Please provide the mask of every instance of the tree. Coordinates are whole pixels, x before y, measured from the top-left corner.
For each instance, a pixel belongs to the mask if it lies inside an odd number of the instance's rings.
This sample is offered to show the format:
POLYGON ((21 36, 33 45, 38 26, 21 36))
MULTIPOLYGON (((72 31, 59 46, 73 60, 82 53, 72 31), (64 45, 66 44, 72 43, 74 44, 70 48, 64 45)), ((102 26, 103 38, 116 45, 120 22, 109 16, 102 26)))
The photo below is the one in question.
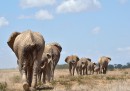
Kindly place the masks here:
POLYGON ((127 68, 130 68, 130 63, 128 61, 127 66, 127 68))
POLYGON ((121 69, 122 67, 122 65, 121 64, 117 64, 117 67, 115 68, 121 69))
POLYGON ((114 71, 114 65, 110 64, 108 65, 108 69, 112 71, 113 69, 114 71))

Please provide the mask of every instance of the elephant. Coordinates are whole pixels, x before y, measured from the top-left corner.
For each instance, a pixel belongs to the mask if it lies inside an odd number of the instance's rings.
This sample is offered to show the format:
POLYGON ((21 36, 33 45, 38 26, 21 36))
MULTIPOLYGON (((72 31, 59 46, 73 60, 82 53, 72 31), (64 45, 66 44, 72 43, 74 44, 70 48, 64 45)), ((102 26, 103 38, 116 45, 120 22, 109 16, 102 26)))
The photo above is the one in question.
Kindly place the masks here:
POLYGON ((78 60, 79 62, 79 57, 76 55, 69 55, 71 56, 67 56, 65 59, 65 62, 69 64, 69 71, 71 76, 74 76, 75 69, 77 65, 78 60))
POLYGON ((103 56, 99 58, 98 63, 100 69, 99 73, 101 74, 103 74, 101 73, 106 74, 107 69, 108 65, 108 64, 111 60, 111 58, 109 57, 103 56))
POLYGON ((23 89, 26 91, 30 91, 30 89, 36 89, 37 83, 37 70, 39 66, 39 61, 41 60, 43 52, 44 52, 45 42, 43 37, 40 33, 31 31, 32 30, 27 30, 23 32, 13 32, 9 38, 7 42, 8 45, 12 50, 15 54, 17 58, 17 62, 19 69, 20 73, 21 73, 23 85, 23 89), (32 82, 33 80, 33 84, 31 87, 32 82))
POLYGON ((89 63, 87 62, 92 60, 89 58, 82 57, 77 63, 76 70, 78 75, 87 75, 88 74, 87 70, 88 72, 87 68, 88 64, 89 63))
POLYGON ((42 59, 41 61, 46 63, 44 64, 43 68, 42 65, 41 65, 43 72, 39 74, 42 75, 43 73, 43 83, 45 83, 46 77, 49 83, 50 81, 54 80, 54 71, 57 64, 60 58, 60 54, 62 50, 62 48, 60 44, 56 42, 52 42, 54 43, 50 43, 45 45, 45 49, 43 54, 42 59))
POLYGON ((90 74, 94 74, 94 69, 95 63, 90 61, 89 59, 88 62, 87 69, 89 73, 90 74))

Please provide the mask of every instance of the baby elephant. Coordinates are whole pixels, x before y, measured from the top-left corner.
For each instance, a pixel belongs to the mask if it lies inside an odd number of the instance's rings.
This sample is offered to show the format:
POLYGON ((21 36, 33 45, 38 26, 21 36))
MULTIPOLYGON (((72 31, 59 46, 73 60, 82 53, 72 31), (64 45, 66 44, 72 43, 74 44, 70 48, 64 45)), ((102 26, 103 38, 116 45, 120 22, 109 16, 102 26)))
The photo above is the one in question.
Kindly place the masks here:
POLYGON ((99 74, 100 68, 95 62, 94 67, 94 73, 95 71, 98 75, 99 74))
POLYGON ((94 74, 94 69, 95 63, 90 61, 89 59, 87 69, 89 74, 94 74))

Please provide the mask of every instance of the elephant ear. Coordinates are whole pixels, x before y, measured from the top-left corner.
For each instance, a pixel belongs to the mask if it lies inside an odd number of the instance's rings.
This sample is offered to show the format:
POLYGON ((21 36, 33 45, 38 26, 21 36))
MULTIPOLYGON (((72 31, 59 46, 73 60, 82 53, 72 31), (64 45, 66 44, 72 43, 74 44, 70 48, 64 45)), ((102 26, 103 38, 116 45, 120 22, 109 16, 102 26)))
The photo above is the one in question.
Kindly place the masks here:
POLYGON ((52 57, 51 56, 48 52, 46 55, 48 59, 52 57))
POLYGON ((8 46, 14 51, 13 49, 13 45, 16 37, 21 33, 19 32, 16 32, 12 33, 7 42, 8 46))
POLYGON ((89 58, 86 59, 91 62, 91 59, 89 58))
POLYGON ((106 57, 110 60, 112 59, 110 57, 106 57))
POLYGON ((68 55, 65 59, 66 64, 67 62, 69 58, 69 57, 68 55))
POLYGON ((75 61, 79 61, 79 57, 77 55, 76 58, 77 60, 75 61))
POLYGON ((96 65, 95 61, 94 63, 93 61, 93 65, 96 65))

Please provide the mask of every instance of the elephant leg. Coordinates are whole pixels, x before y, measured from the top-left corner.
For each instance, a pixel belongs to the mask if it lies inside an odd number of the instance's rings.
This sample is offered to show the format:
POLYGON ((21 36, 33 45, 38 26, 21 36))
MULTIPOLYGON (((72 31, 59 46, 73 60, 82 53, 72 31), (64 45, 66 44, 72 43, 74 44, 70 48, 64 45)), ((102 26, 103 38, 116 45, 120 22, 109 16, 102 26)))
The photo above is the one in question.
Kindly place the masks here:
POLYGON ((76 67, 76 71, 79 76, 79 74, 78 67, 76 67))
POLYGON ((86 76, 88 74, 88 70, 86 66, 86 76))
POLYGON ((103 68, 103 74, 105 74, 105 68, 103 68))
POLYGON ((52 79, 53 81, 54 79, 54 70, 53 68, 52 79))
POLYGON ((72 71, 71 73, 72 67, 71 63, 70 65, 69 63, 69 70, 71 77, 72 75, 72 71))
POLYGON ((46 82, 46 71, 43 71, 43 76, 42 81, 44 85, 46 82))
POLYGON ((92 69, 92 74, 94 74, 94 69, 92 69))
POLYGON ((38 60, 36 60, 34 61, 33 70, 33 81, 34 79, 32 86, 34 88, 36 88, 37 84, 37 78, 38 72, 38 68, 39 64, 38 66, 38 60))
POLYGON ((104 69, 104 74, 106 74, 107 68, 106 66, 104 69))
POLYGON ((83 67, 83 75, 85 75, 85 69, 83 67))
POLYGON ((102 72, 102 68, 100 64, 99 65, 99 74, 103 73, 102 72))
POLYGON ((100 74, 102 74, 103 69, 101 65, 100 67, 100 72, 99 70, 100 74))
POLYGON ((51 70, 50 65, 48 65, 47 70, 46 74, 47 72, 47 81, 50 82, 51 76, 51 70))
POLYGON ((82 69, 81 68, 79 69, 80 75, 82 75, 82 69))
POLYGON ((29 85, 27 81, 27 69, 26 62, 25 59, 23 63, 22 66, 23 64, 22 69, 22 75, 23 87, 25 91, 29 91, 29 85))
POLYGON ((105 73, 106 75, 107 69, 107 68, 106 66, 105 73))
POLYGON ((73 74, 72 74, 74 77, 75 67, 73 67, 73 68, 73 72, 72 70, 73 74))
POLYGON ((40 84, 41 80, 42 73, 41 69, 38 73, 38 81, 40 84))
POLYGON ((31 86, 32 80, 32 76, 33 72, 32 74, 33 70, 33 67, 31 66, 30 68, 29 66, 27 72, 28 76, 27 77, 30 88, 31 86))

